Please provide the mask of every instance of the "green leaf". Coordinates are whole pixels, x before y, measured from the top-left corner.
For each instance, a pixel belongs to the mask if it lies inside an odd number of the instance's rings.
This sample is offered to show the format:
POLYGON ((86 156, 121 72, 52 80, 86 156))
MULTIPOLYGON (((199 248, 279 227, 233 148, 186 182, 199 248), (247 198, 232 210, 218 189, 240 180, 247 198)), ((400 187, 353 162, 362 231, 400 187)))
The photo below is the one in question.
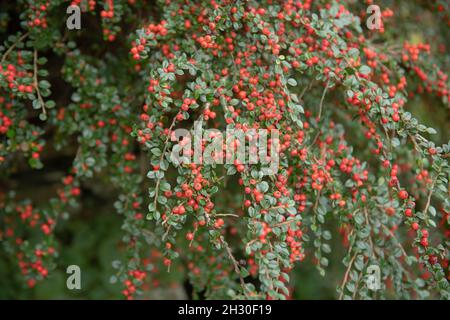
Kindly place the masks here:
POLYGON ((291 86, 297 86, 297 81, 295 79, 291 78, 290 77, 287 81, 287 83, 291 86))
POLYGON ((50 88, 51 85, 50 84, 47 80, 42 80, 40 81, 39 82, 39 88, 43 89, 47 89, 50 88))
POLYGON ((370 73, 371 72, 371 68, 365 65, 364 65, 359 68, 359 72, 364 75, 366 75, 370 73))
POLYGON ((433 128, 429 127, 431 128, 427 128, 426 131, 427 133, 432 134, 433 134, 433 135, 437 133, 437 131, 433 128))
POLYGON ((436 216, 436 209, 434 207, 430 205, 428 210, 432 216, 436 216))

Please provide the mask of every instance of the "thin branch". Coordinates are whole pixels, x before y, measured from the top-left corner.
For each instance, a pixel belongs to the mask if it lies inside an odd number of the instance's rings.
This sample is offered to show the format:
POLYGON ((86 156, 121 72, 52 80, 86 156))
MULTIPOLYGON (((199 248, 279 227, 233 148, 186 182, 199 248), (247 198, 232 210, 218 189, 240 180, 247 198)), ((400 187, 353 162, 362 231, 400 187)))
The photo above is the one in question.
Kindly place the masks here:
POLYGON ((164 241, 165 241, 168 235, 171 228, 171 226, 170 224, 167 228, 165 233, 163 234, 162 239, 164 241))
POLYGON ((424 210, 423 214, 426 216, 431 202, 431 198, 433 193, 435 184, 438 178, 440 173, 440 168, 436 175, 435 179, 434 179, 432 184, 427 198, 427 202, 425 207, 424 210))
POLYGON ((360 283, 362 276, 362 271, 361 271, 358 276, 355 287, 354 294, 353 292, 352 300, 355 300, 356 298, 356 296, 358 292, 359 283, 360 283))
POLYGON ((46 116, 45 102, 44 101, 41 95, 38 82, 38 77, 37 72, 38 74, 37 61, 38 57, 36 48, 34 51, 34 59, 33 63, 34 69, 33 82, 40 105, 41 105, 42 113, 46 116))
POLYGON ((15 47, 27 37, 28 37, 29 33, 30 32, 27 32, 14 42, 3 55, 1 59, 0 63, 3 63, 6 59, 7 57, 15 47))
MULTIPOLYGON (((372 228, 369 220, 368 211, 366 207, 364 207, 364 213, 367 227, 368 226, 370 226, 371 230, 372 228)), ((373 243, 371 234, 369 234, 369 243, 372 250, 373 254, 375 257, 377 256, 375 250, 374 244, 373 243)))
POLYGON ((240 280, 241 285, 244 291, 246 290, 245 282, 241 274, 239 264, 236 259, 235 259, 229 246, 227 242, 222 238, 222 242, 225 248, 227 253, 233 264, 235 271, 238 275, 240 280))
POLYGON ((393 232, 383 224, 382 225, 383 229, 387 231, 390 235, 391 237, 395 239, 398 246, 401 250, 402 254, 406 257, 408 257, 408 256, 404 248, 393 232))
POLYGON ((317 118, 317 122, 319 122, 321 117, 322 113, 323 104, 326 93, 329 87, 330 79, 329 79, 326 84, 324 91, 323 91, 319 106, 319 113, 317 118))
MULTIPOLYGON (((326 84, 326 86, 322 94, 322 95, 319 106, 319 113, 317 117, 317 123, 319 122, 322 114, 323 104, 326 93, 327 92, 330 80, 331 79, 329 79, 326 84)), ((320 135, 321 131, 320 128, 319 128, 315 136, 310 144, 307 148, 308 149, 310 149, 315 143, 320 135)))
POLYGON ((214 216, 230 216, 234 217, 239 218, 239 215, 233 214, 214 214, 214 216))
POLYGON ((271 228, 278 227, 288 224, 293 223, 291 222, 296 222, 296 220, 294 219, 290 219, 288 220, 287 220, 283 222, 281 222, 271 226, 271 228))
POLYGON ((339 298, 339 300, 342 300, 343 297, 345 284, 346 284, 348 280, 348 276, 351 269, 353 263, 356 257, 356 253, 355 253, 350 261, 344 276, 344 278, 341 285, 341 292, 339 298))
POLYGON ((306 86, 305 87, 302 91, 299 97, 299 100, 303 100, 302 99, 307 90, 309 90, 311 88, 314 81, 313 79, 311 82, 310 80, 310 83, 306 86))
MULTIPOLYGON (((173 119, 173 120, 169 129, 168 135, 164 143, 164 147, 161 155, 159 163, 161 163, 163 159, 168 146, 168 143, 171 136, 171 133, 172 129, 176 122, 177 117, 176 115, 173 119)), ((159 187, 161 180, 159 177, 156 183, 155 190, 154 204, 155 212, 157 209, 157 200, 159 191, 159 187)))

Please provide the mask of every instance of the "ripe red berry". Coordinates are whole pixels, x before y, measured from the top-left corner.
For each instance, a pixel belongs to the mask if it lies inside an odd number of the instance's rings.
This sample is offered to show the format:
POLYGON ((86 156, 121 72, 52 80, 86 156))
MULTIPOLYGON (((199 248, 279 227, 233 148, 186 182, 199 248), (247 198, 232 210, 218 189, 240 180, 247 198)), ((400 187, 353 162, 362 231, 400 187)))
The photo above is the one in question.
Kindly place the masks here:
POLYGON ((407 199, 408 197, 408 192, 404 190, 401 190, 399 193, 399 198, 403 200, 407 199))
POLYGON ((392 116, 392 118, 394 122, 398 122, 400 119, 400 117, 398 113, 394 113, 392 116))
POLYGON ((422 246, 427 247, 429 244, 428 239, 426 238, 422 238, 420 242, 422 246))

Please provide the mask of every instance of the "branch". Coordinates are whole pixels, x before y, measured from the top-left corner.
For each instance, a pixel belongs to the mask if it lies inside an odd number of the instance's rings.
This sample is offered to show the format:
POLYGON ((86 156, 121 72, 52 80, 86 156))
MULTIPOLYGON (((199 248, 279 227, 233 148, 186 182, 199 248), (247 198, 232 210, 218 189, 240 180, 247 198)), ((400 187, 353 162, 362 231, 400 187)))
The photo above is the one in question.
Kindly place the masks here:
POLYGON ((434 180, 432 184, 427 198, 427 202, 425 207, 424 210, 423 214, 426 216, 431 202, 431 198, 433 193, 435 184, 439 176, 440 172, 441 169, 439 167, 439 171, 438 171, 434 180))
POLYGON ((214 216, 230 216, 234 217, 239 218, 239 215, 233 214, 214 214, 214 216))
POLYGON ((382 225, 382 226, 390 235, 392 237, 395 239, 398 246, 401 250, 403 255, 406 257, 408 257, 408 256, 404 248, 393 232, 383 224, 382 225))
MULTIPOLYGON (((161 155, 159 163, 163 160, 165 153, 167 149, 169 140, 171 136, 171 132, 174 125, 175 125, 177 116, 176 115, 173 119, 173 120, 169 129, 168 135, 164 143, 164 147, 161 155)), ((159 177, 156 183, 155 189, 154 206, 156 212, 157 210, 157 200, 159 191, 159 187, 161 180, 159 177)))
POLYGON ((329 79, 326 84, 324 91, 323 91, 319 106, 319 112, 317 121, 318 123, 321 117, 323 105, 324 100, 326 93, 327 92, 330 81, 330 79, 329 79))
MULTIPOLYGON (((371 247, 372 251, 372 252, 376 259, 377 254, 376 256, 375 248, 373 243, 372 236, 371 237, 372 229, 369 235, 369 243, 371 247)), ((372 227, 370 223, 368 215, 368 211, 366 207, 364 207, 364 214, 365 216, 366 224, 369 228, 369 225, 371 230, 372 228, 372 227)), ((384 228, 384 225, 383 226, 384 228)))
POLYGON ((34 53, 34 58, 33 63, 34 69, 33 80, 33 84, 35 88, 36 92, 39 102, 41 105, 42 113, 46 116, 45 102, 44 101, 42 97, 39 89, 37 73, 38 72, 37 63, 38 56, 37 55, 37 51, 35 48, 34 53))
POLYGON ((285 221, 284 221, 271 226, 271 228, 278 227, 288 224, 293 223, 291 222, 296 222, 298 221, 294 219, 290 219, 285 221))
POLYGON ((344 278, 341 285, 341 292, 339 298, 339 300, 342 300, 343 297, 345 284, 347 283, 349 273, 351 269, 353 263, 356 257, 356 253, 355 253, 350 261, 344 276, 344 278))
POLYGON ((239 276, 241 285, 244 291, 246 290, 245 282, 241 274, 239 265, 237 261, 234 257, 230 248, 227 242, 222 238, 222 242, 227 252, 227 253, 233 264, 235 271, 238 275, 239 276))

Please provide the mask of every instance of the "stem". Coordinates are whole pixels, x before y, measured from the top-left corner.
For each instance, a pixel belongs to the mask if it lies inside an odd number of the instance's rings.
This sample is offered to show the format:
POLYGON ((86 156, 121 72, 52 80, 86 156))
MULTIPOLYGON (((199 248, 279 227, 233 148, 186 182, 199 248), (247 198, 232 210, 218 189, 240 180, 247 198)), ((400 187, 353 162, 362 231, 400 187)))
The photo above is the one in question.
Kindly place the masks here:
POLYGON ((278 227, 284 225, 289 224, 293 222, 296 222, 296 220, 292 219, 288 219, 290 220, 287 220, 283 222, 278 223, 272 226, 271 227, 271 228, 278 227))
POLYGON ((38 54, 37 56, 37 51, 35 48, 34 53, 34 59, 33 63, 34 69, 33 82, 39 102, 41 105, 42 113, 46 116, 45 102, 44 101, 42 97, 39 89, 37 73, 38 71, 37 64, 38 54))
MULTIPOLYGON (((169 129, 168 135, 164 143, 164 147, 159 162, 160 164, 163 159, 168 146, 168 144, 171 134, 172 129, 175 124, 177 116, 176 115, 173 119, 173 120, 169 129)), ((154 204, 155 212, 157 209, 157 200, 159 192, 159 187, 161 180, 159 177, 156 183, 155 190, 154 204)))
POLYGON ((216 214, 213 216, 230 216, 234 217, 239 218, 239 216, 235 214, 216 214))
POLYGON ((326 84, 324 91, 323 91, 319 106, 319 112, 317 122, 319 122, 321 117, 322 113, 323 104, 326 93, 327 92, 330 81, 330 79, 329 79, 326 84))
POLYGON ((350 261, 344 276, 344 278, 341 285, 341 292, 339 298, 339 300, 342 300, 344 292, 344 288, 346 283, 348 280, 348 276, 351 269, 353 263, 356 257, 356 253, 355 253, 350 261))
POLYGON ((30 32, 27 32, 14 42, 3 55, 1 60, 0 63, 3 63, 6 59, 7 57, 15 47, 27 37, 28 37, 29 33, 30 32))
POLYGON ((427 202, 425 207, 424 210, 423 214, 424 214, 426 218, 428 214, 427 213, 431 202, 431 198, 433 193, 435 184, 439 176, 441 168, 439 168, 439 170, 436 175, 435 179, 434 179, 430 189, 430 191, 427 198, 427 202))
MULTIPOLYGON (((371 231, 369 235, 369 242, 372 252, 376 259, 376 254, 374 245, 372 240, 372 236, 371 235, 372 231, 371 231)), ((368 226, 370 226, 371 230, 373 228, 372 227, 370 223, 368 215, 368 211, 366 207, 364 207, 364 213, 367 227, 368 226)), ((383 227, 385 227, 384 224, 383 227)))
POLYGON ((237 261, 234 257, 230 248, 227 242, 222 238, 222 242, 227 252, 227 253, 233 264, 235 271, 238 275, 239 276, 241 285, 244 291, 246 290, 245 282, 241 274, 238 262, 237 261))
POLYGON ((404 248, 393 232, 383 224, 382 225, 383 229, 387 231, 390 235, 392 237, 396 240, 398 246, 401 250, 403 255, 406 257, 408 257, 408 256, 404 248))

